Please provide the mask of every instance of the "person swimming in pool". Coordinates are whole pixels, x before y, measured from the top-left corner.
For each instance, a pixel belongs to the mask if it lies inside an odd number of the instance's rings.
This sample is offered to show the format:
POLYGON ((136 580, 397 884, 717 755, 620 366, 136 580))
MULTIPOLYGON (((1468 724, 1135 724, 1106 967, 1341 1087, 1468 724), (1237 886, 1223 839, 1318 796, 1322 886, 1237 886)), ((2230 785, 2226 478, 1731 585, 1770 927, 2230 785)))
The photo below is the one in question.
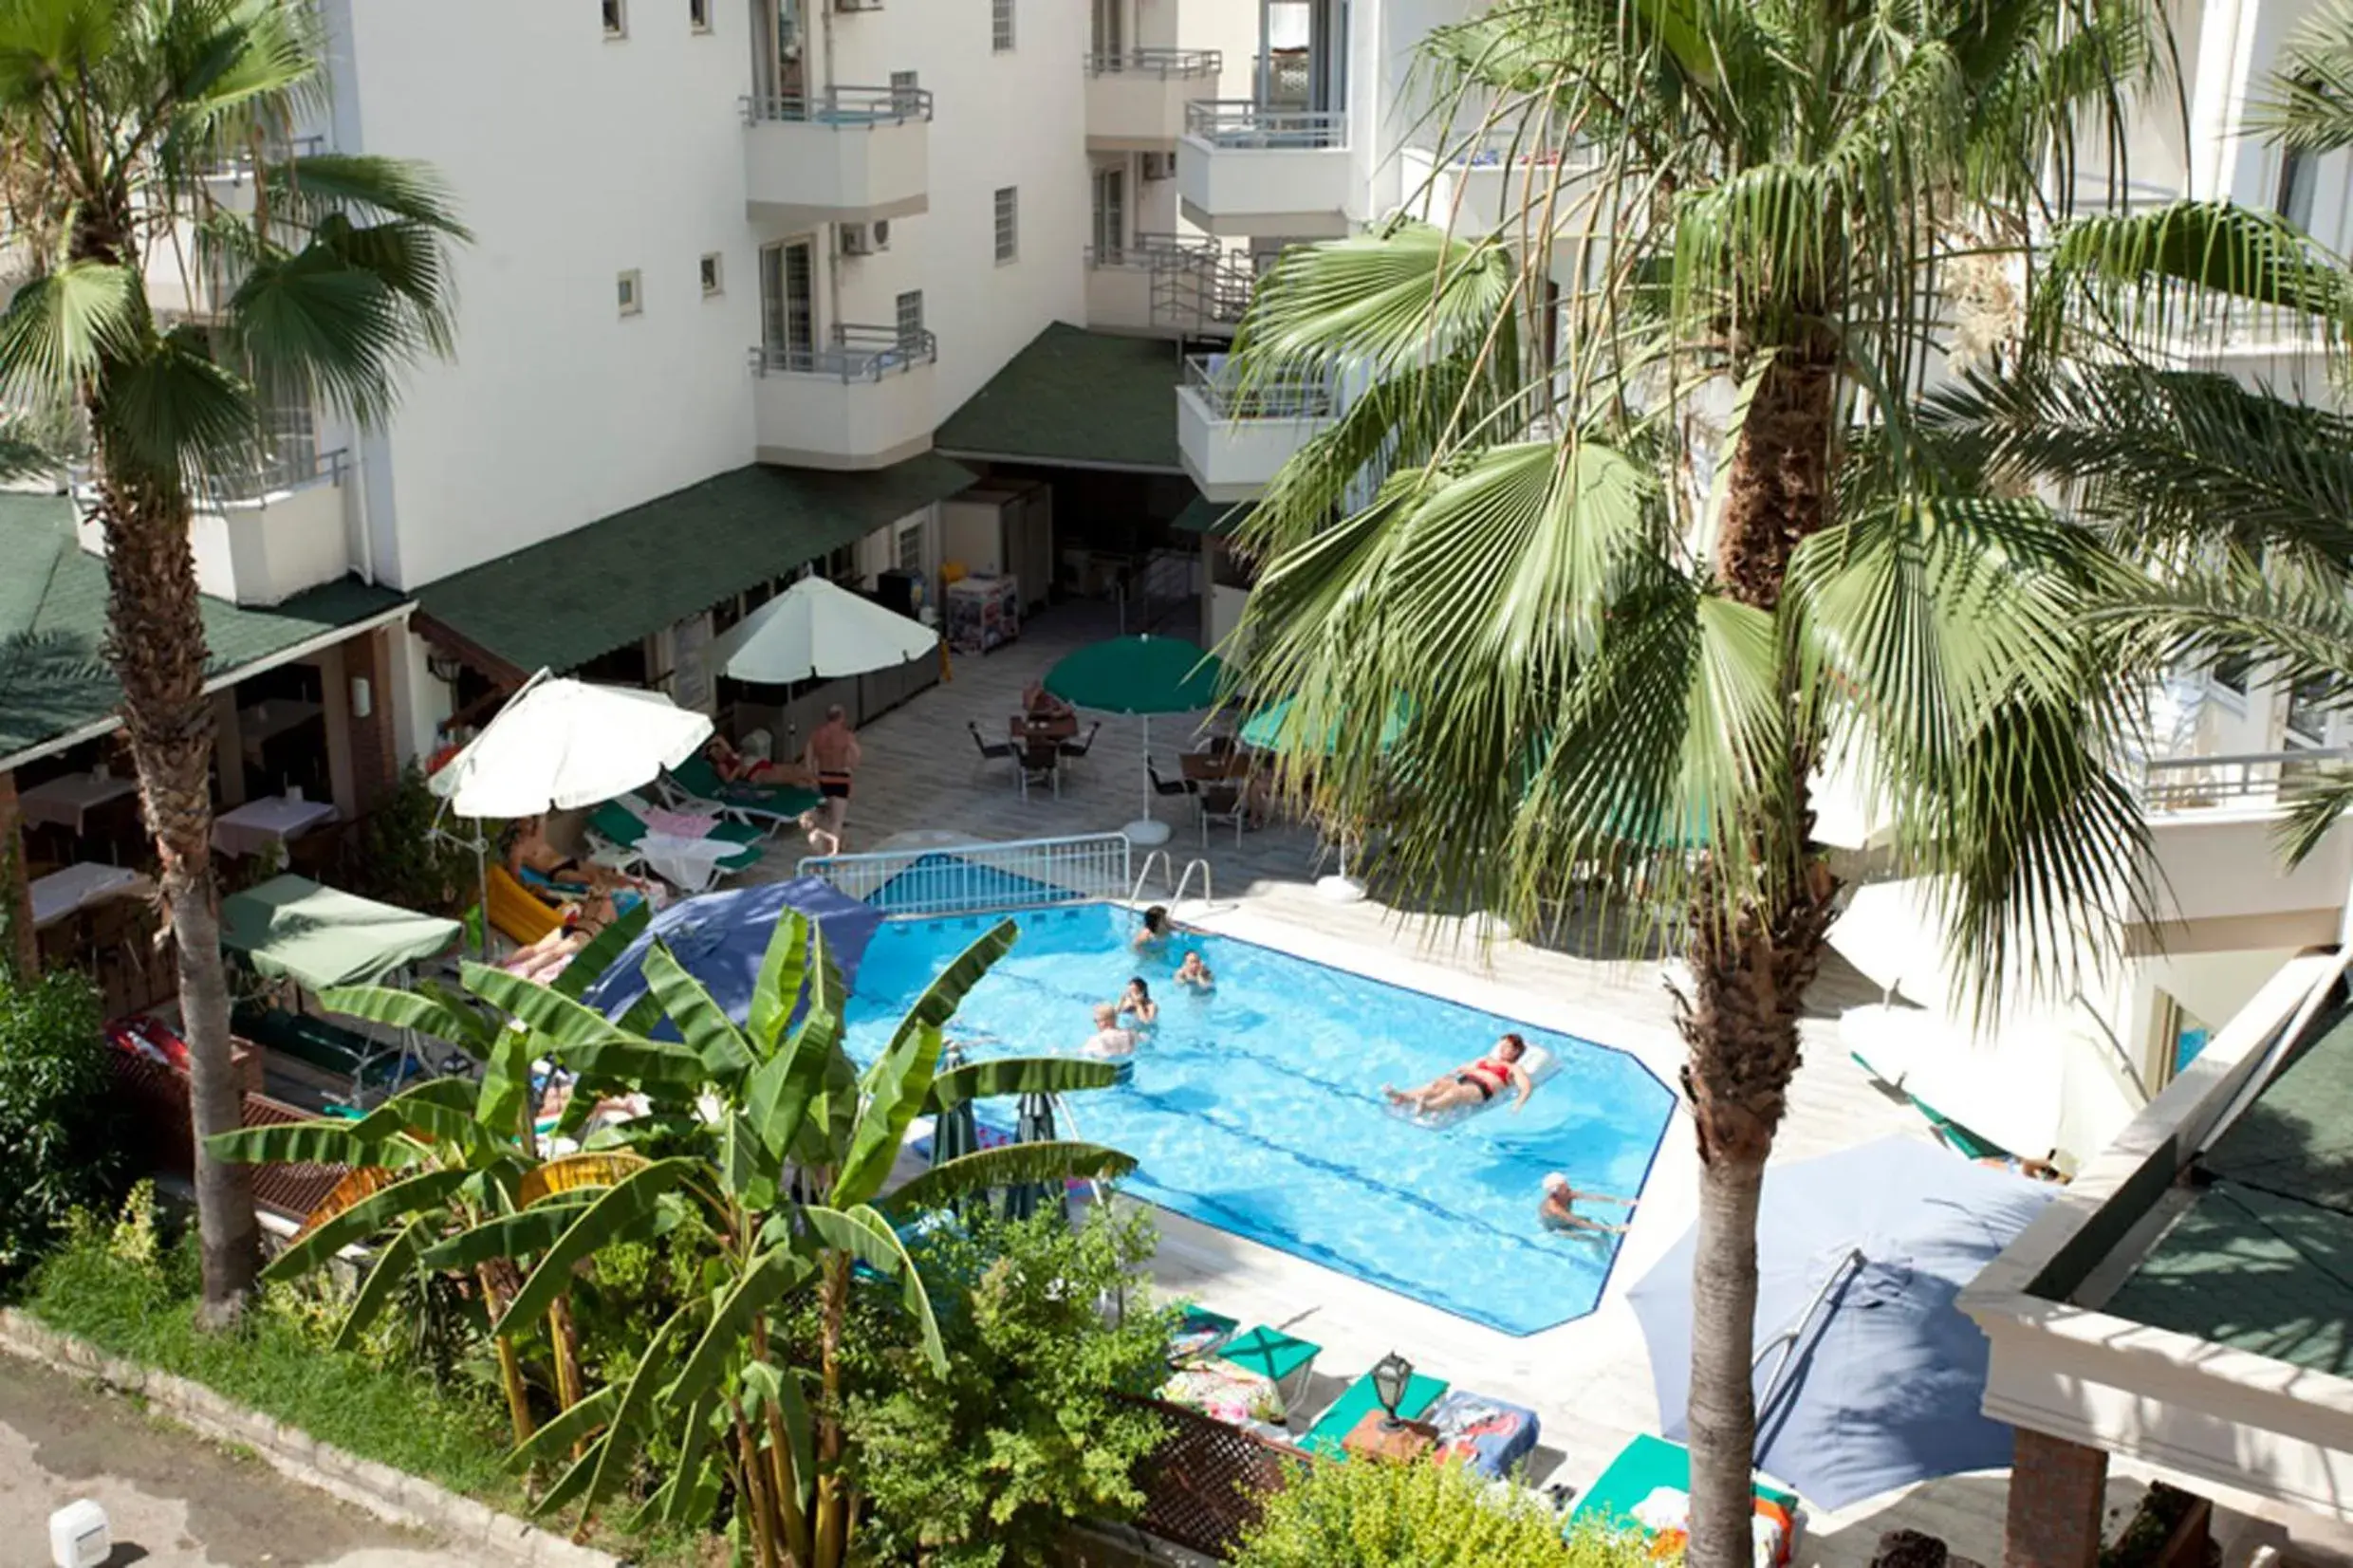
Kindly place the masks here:
POLYGON ((1120 1017, 1133 1016, 1137 1026, 1150 1026, 1158 1024, 1158 1005, 1151 996, 1147 983, 1141 976, 1134 976, 1116 1005, 1120 1017))
POLYGON ((1636 1206, 1636 1200, 1575 1189, 1565 1174, 1556 1171, 1547 1174, 1543 1181, 1545 1195, 1539 1206, 1539 1220, 1549 1229, 1621 1235, 1630 1228, 1630 1223, 1608 1223, 1575 1211, 1576 1202, 1615 1205, 1630 1210, 1636 1206))
POLYGON ((1516 1033, 1505 1033, 1487 1056, 1431 1081, 1418 1089, 1401 1090, 1384 1084, 1383 1091, 1392 1105, 1411 1110, 1417 1116, 1485 1104, 1509 1088, 1518 1091, 1513 1106, 1515 1113, 1527 1104, 1535 1083, 1519 1062, 1526 1050, 1526 1042, 1516 1033))
POLYGON ((1174 983, 1205 993, 1214 989, 1215 985, 1214 972, 1205 965, 1198 950, 1188 950, 1180 966, 1174 975, 1174 983))
POLYGON ((1142 924, 1132 939, 1132 945, 1139 952, 1156 952, 1161 950, 1174 933, 1166 906, 1154 905, 1143 913, 1142 924))
POLYGON ((1093 1015, 1097 1032, 1080 1046, 1083 1055, 1095 1060, 1122 1060, 1133 1056, 1140 1038, 1135 1030, 1121 1026, 1119 1010, 1111 1004, 1101 1004, 1096 1006, 1093 1015))

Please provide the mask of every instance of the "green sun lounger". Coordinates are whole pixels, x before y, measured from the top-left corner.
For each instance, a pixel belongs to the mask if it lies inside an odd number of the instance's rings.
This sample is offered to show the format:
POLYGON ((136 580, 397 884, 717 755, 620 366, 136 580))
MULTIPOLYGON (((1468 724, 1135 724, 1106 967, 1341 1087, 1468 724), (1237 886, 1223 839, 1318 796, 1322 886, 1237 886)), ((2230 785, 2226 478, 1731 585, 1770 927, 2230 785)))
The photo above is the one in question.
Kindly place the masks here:
POLYGON ((772 824, 793 820, 821 802, 821 796, 814 790, 795 785, 761 784, 746 781, 731 783, 722 779, 708 759, 698 754, 669 770, 669 783, 685 798, 711 805, 738 820, 764 819, 772 824))
POLYGON ((1878 1082, 1887 1085, 1922 1116, 1937 1137, 1957 1153, 1970 1159, 2015 1159, 2013 1152, 1947 1116, 1905 1087, 1901 1082, 1888 1078, 1861 1053, 1850 1051, 1850 1058, 1878 1082))
MULTIPOLYGON (((1342 1444, 1366 1414, 1381 1410, 1371 1374, 1367 1373, 1354 1381, 1301 1438, 1299 1447, 1336 1461, 1346 1458, 1342 1444)), ((1448 1391, 1446 1381, 1417 1374, 1411 1376, 1403 1396, 1398 1404, 1398 1415, 1403 1419, 1417 1419, 1448 1391)))
POLYGON ((1274 1385, 1287 1410, 1297 1409, 1304 1401, 1321 1346, 1262 1324, 1229 1341, 1216 1353, 1219 1358, 1269 1380, 1274 1385))
MULTIPOLYGON (((1651 1434, 1640 1434, 1629 1442, 1582 1497, 1571 1513, 1569 1523, 1590 1521, 1616 1528, 1641 1529, 1633 1510, 1659 1488, 1688 1492, 1691 1479, 1690 1455, 1686 1447, 1651 1434)), ((1756 1496, 1794 1515, 1799 1501, 1795 1493, 1759 1482, 1755 1488, 1756 1496)))
MULTIPOLYGON (((588 818, 589 830, 625 851, 635 848, 650 831, 644 821, 623 802, 612 801, 596 806, 588 818)), ((757 829, 739 822, 716 821, 706 838, 733 843, 741 847, 716 862, 722 872, 740 872, 759 863, 763 837, 757 829)))

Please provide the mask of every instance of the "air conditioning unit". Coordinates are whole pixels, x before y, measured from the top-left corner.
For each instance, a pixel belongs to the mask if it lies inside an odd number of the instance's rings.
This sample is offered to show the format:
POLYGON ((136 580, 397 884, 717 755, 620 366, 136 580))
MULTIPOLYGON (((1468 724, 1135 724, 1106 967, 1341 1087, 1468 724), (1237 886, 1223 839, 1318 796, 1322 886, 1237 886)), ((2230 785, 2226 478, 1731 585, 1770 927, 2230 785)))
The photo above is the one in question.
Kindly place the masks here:
POLYGON ((1161 181, 1174 177, 1176 171, 1176 161, 1174 153, 1147 152, 1141 155, 1140 166, 1142 178, 1147 181, 1161 181))
POLYGON ((844 12, 878 11, 883 9, 882 0, 832 0, 831 8, 836 13, 844 12))
POLYGON ((844 224, 839 226, 839 253, 845 257, 860 257, 871 255, 888 249, 890 225, 886 222, 844 224))

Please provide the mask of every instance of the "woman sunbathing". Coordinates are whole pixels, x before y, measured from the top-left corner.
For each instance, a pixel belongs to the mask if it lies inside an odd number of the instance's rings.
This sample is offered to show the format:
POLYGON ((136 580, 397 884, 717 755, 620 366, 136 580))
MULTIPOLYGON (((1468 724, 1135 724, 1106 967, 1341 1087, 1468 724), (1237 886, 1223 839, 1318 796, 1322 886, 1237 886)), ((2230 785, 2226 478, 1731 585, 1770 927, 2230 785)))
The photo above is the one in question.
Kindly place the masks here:
POLYGON ((583 860, 557 848, 546 836, 544 816, 532 816, 517 822, 507 854, 508 868, 516 880, 534 891, 560 898, 604 896, 618 900, 622 908, 632 907, 649 892, 648 883, 614 869, 583 860))
POLYGON ((1382 1089, 1390 1103, 1418 1116, 1487 1103, 1507 1088, 1517 1088, 1513 1111, 1523 1108, 1535 1087, 1533 1080, 1519 1063, 1527 1043, 1517 1033, 1506 1033, 1488 1056, 1436 1079, 1418 1089, 1407 1091, 1384 1085, 1382 1089))
POLYGON ((714 734, 705 746, 703 754, 722 782, 732 784, 748 784, 760 786, 783 785, 815 787, 814 772, 805 766, 747 757, 723 737, 714 734))

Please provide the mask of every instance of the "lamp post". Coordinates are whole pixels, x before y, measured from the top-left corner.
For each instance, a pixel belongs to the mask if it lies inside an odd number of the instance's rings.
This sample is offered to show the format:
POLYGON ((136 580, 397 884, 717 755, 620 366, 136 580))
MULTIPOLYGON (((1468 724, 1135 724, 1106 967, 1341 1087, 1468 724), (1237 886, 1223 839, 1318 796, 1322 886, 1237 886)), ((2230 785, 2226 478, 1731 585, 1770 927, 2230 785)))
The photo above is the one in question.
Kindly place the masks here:
POLYGON ((1403 1424, 1398 1413, 1398 1407, 1406 1393, 1414 1370, 1411 1362, 1394 1351, 1380 1360, 1370 1371, 1376 1397, 1384 1413, 1380 1429, 1385 1431, 1397 1431, 1403 1424))

